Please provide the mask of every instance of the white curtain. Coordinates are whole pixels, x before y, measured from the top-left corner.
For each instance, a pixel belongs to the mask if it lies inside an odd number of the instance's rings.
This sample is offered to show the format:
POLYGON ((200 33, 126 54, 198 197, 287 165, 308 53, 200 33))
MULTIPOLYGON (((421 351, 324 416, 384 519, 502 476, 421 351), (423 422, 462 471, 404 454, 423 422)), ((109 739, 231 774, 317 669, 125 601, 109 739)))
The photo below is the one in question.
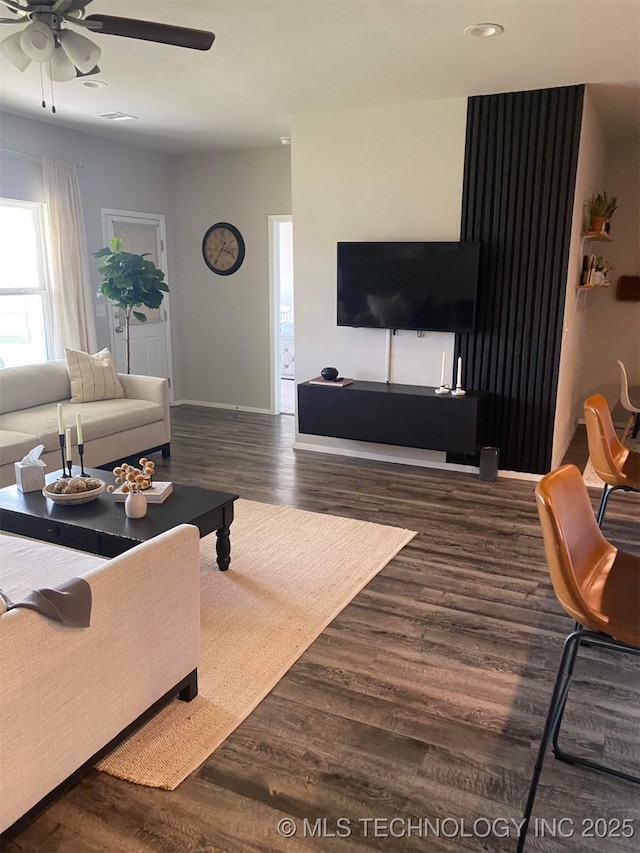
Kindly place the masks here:
POLYGON ((43 158, 44 192, 48 222, 49 244, 53 280, 51 284, 54 352, 55 358, 64 358, 64 346, 92 353, 96 352, 97 346, 84 219, 76 168, 69 163, 43 158))

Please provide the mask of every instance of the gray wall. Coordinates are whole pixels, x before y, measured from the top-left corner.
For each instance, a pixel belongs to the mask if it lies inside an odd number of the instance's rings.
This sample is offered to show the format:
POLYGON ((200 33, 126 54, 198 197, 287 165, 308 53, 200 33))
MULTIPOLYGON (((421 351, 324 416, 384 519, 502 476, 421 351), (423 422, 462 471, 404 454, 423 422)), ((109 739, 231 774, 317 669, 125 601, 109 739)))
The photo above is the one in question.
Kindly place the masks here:
POLYGON ((270 410, 269 269, 268 216, 291 213, 290 148, 279 147, 174 157, 173 165, 173 190, 176 244, 175 262, 180 274, 180 298, 172 305, 173 321, 178 330, 180 357, 184 368, 176 393, 177 399, 248 409, 270 410), (213 274, 203 261, 201 250, 202 239, 208 228, 217 221, 227 221, 238 227, 245 240, 246 254, 242 267, 230 277, 213 274))
MULTIPOLYGON (((167 228, 167 246, 169 262, 168 281, 172 290, 179 290, 179 283, 175 279, 175 266, 171 261, 173 254, 173 208, 171 199, 170 156, 127 145, 115 143, 90 134, 69 130, 51 123, 39 122, 3 112, 0 116, 0 147, 52 158, 79 165, 78 176, 85 220, 89 253, 103 245, 101 208, 112 208, 165 215, 167 228)), ((7 198, 43 202, 42 167, 38 159, 0 149, 0 195, 7 198)), ((108 319, 95 318, 99 347, 109 346, 108 319)), ((90 263, 94 301, 99 281, 97 260, 91 257, 90 263)), ((179 375, 179 357, 173 344, 174 372, 179 375)))

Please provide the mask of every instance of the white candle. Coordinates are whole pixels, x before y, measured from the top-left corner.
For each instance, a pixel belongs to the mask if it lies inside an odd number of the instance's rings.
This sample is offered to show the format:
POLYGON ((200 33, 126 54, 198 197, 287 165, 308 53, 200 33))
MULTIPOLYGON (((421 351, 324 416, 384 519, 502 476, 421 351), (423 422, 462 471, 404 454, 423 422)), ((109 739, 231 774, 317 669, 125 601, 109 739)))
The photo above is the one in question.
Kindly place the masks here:
POLYGON ((81 414, 76 412, 76 419, 77 437, 78 445, 83 444, 83 436, 82 427, 81 414))
POLYGON ((71 442, 71 429, 66 427, 65 434, 65 457, 66 461, 70 461, 72 459, 71 442))
POLYGON ((462 379, 462 358, 460 357, 458 358, 457 369, 457 387, 461 388, 462 386, 461 377, 462 379))
POLYGON ((63 435, 65 431, 63 418, 62 411, 62 404, 58 402, 57 406, 58 426, 58 434, 63 435))
POLYGON ((445 384, 445 369, 446 353, 444 350, 442 353, 441 380, 439 385, 443 387, 445 384))

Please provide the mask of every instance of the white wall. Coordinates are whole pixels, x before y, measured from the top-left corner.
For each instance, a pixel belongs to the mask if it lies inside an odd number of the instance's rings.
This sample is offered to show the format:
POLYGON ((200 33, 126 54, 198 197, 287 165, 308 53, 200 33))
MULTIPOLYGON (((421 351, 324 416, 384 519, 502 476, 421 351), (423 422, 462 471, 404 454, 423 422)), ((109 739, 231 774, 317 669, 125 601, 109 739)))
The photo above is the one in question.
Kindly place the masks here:
POLYGON ((559 371, 551 467, 557 467, 561 462, 574 434, 578 422, 582 415, 582 378, 585 353, 593 343, 588 341, 586 332, 588 311, 601 290, 577 291, 576 286, 580 278, 583 254, 590 254, 589 246, 580 238, 585 226, 584 202, 592 195, 604 189, 606 153, 604 139, 598 118, 587 89, 585 94, 576 179, 568 269, 562 346, 559 371))
POLYGON ((580 392, 583 398, 597 392, 605 394, 612 409, 619 400, 619 376, 617 360, 625 361, 632 384, 640 384, 640 302, 621 302, 616 299, 616 286, 619 275, 640 275, 640 147, 635 143, 618 143, 606 139, 606 156, 602 186, 611 195, 618 197, 618 208, 611 220, 612 243, 593 243, 592 250, 613 262, 615 268, 610 275, 613 284, 608 288, 596 290, 589 294, 586 319, 585 340, 579 383, 580 392))
POLYGON ((177 268, 180 272, 180 298, 171 318, 177 325, 183 371, 177 382, 176 399, 244 409, 270 410, 269 269, 269 215, 291 214, 290 148, 277 147, 174 157, 173 180, 177 268), (202 239, 208 228, 217 221, 227 221, 238 227, 245 240, 246 254, 243 265, 231 277, 213 274, 203 261, 201 250, 202 239))
MULTIPOLYGON (((336 366, 341 374, 362 380, 385 381, 386 330, 345 328, 336 326, 336 245, 337 241, 430 240, 459 240, 467 105, 466 98, 441 101, 296 115, 292 125, 292 187, 294 233, 296 381, 300 382, 317 375, 323 366, 336 366)), ((392 383, 439 385, 442 350, 452 367, 454 333, 425 333, 423 339, 408 330, 393 337, 392 383)), ((297 441, 309 445, 369 453, 378 451, 389 457, 421 460, 444 460, 444 454, 403 448, 394 448, 300 434, 297 441)))
POLYGON ((640 302, 619 302, 616 298, 616 286, 619 275, 640 275, 640 149, 635 141, 617 141, 606 137, 593 106, 587 86, 581 133, 564 324, 565 334, 561 355, 552 462, 552 467, 560 464, 577 425, 583 418, 583 401, 593 393, 603 393, 619 424, 626 420, 619 404, 619 376, 617 360, 621 359, 627 366, 631 384, 640 385, 640 302), (604 191, 618 198, 618 208, 611 221, 612 243, 598 242, 586 243, 579 238, 585 226, 584 203, 592 194, 604 191), (579 277, 583 253, 603 255, 614 264, 611 287, 576 292, 575 284, 579 277))

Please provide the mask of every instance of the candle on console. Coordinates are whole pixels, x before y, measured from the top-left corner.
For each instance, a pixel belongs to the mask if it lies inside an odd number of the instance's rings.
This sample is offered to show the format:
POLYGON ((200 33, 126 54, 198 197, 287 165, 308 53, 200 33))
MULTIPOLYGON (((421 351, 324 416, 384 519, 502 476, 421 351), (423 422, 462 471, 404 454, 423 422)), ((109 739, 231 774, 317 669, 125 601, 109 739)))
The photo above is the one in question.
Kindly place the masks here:
POLYGON ((62 436, 65 432, 62 411, 62 404, 58 402, 57 406, 58 428, 58 434, 62 436))
POLYGON ((445 383, 445 371, 446 353, 444 350, 442 354, 441 379, 440 384, 441 387, 444 387, 445 383))
POLYGON ((457 387, 461 387, 462 385, 461 379, 462 377, 462 358, 460 357, 458 358, 457 369, 457 387))
POLYGON ((76 412, 76 414, 77 441, 79 445, 83 443, 83 434, 82 427, 81 414, 76 412))
POLYGON ((70 461, 72 459, 71 440, 71 429, 66 427, 65 434, 65 457, 66 461, 70 461))

